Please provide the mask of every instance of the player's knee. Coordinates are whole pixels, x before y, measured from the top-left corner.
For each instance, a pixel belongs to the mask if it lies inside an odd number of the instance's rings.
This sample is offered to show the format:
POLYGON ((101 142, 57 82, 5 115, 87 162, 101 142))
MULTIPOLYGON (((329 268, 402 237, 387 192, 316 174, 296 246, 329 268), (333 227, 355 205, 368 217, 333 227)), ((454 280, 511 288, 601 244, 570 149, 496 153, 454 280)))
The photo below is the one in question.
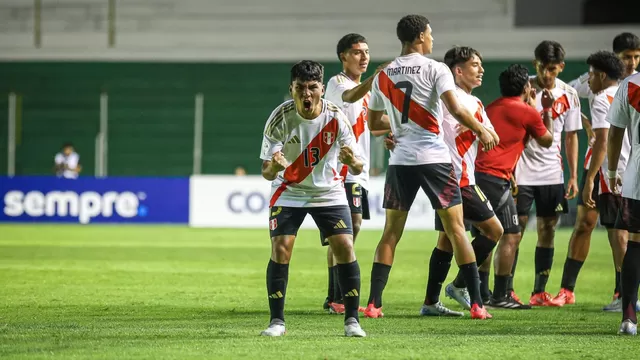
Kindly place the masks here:
POLYGON ((538 232, 542 235, 547 236, 551 236, 555 233, 556 221, 546 220, 542 220, 541 222, 539 218, 538 225, 538 232))
POLYGON ((494 241, 494 242, 498 242, 502 237, 504 233, 504 229, 500 223, 496 218, 496 221, 492 222, 491 226, 489 227, 487 233, 484 235, 488 238, 494 241))
POLYGON ((272 248, 272 254, 273 260, 279 263, 289 263, 291 256, 291 248, 283 241, 274 241, 272 248))
POLYGON ((353 225, 353 238, 354 242, 361 229, 361 223, 359 222, 355 222, 354 220, 353 225))
POLYGON ((331 247, 334 255, 337 260, 343 262, 347 259, 352 257, 354 252, 353 247, 353 238, 351 235, 344 234, 340 235, 331 236, 330 241, 331 247))
POLYGON ((581 235, 585 234, 589 233, 588 234, 592 233, 596 226, 597 221, 596 219, 592 219, 588 217, 584 217, 577 222, 576 227, 576 232, 581 235))

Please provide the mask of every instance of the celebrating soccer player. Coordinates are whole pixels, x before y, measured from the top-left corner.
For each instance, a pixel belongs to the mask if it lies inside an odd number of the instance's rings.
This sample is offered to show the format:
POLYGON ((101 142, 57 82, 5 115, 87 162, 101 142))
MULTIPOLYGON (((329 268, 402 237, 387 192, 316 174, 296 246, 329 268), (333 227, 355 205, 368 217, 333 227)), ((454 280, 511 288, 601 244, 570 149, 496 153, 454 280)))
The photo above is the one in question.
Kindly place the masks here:
POLYGON ((351 126, 343 113, 335 104, 323 99, 323 66, 316 62, 305 60, 294 65, 291 70, 290 92, 293 99, 283 103, 274 110, 266 123, 260 157, 263 161, 261 175, 272 183, 269 224, 272 248, 270 260, 267 269, 267 289, 271 321, 267 329, 261 333, 265 336, 280 336, 285 334, 284 307, 291 254, 298 230, 307 214, 311 215, 322 233, 327 237, 337 262, 338 272, 345 308, 344 333, 350 337, 363 337, 367 334, 360 328, 358 316, 360 285, 360 270, 353 248, 352 221, 342 182, 337 170, 339 162, 349 167, 348 171, 355 175, 362 173, 364 163, 359 159, 357 145, 351 126))
MULTIPOLYGON (((397 25, 397 35, 402 45, 401 55, 395 59, 378 74, 373 81, 371 98, 369 104, 369 119, 372 130, 392 130, 396 141, 396 146, 390 158, 385 185, 385 195, 383 206, 386 210, 386 221, 382 237, 377 247, 372 270, 370 295, 365 316, 375 318, 382 316, 382 293, 386 284, 393 261, 395 249, 402 235, 409 210, 419 189, 423 189, 442 221, 445 232, 452 244, 457 263, 464 275, 470 297, 472 318, 483 319, 491 317, 483 306, 479 290, 479 279, 475 255, 466 235, 463 219, 460 190, 447 145, 439 134, 442 130, 439 123, 443 102, 453 117, 477 136, 486 152, 494 147, 498 140, 458 101, 454 80, 450 70, 445 64, 435 61, 423 55, 431 53, 433 44, 432 30, 427 19, 420 15, 409 15, 402 18, 397 25), (383 118, 385 109, 389 116, 389 121, 383 118)), ((451 253, 435 249, 431 260, 440 263, 449 263, 453 257, 451 253)))

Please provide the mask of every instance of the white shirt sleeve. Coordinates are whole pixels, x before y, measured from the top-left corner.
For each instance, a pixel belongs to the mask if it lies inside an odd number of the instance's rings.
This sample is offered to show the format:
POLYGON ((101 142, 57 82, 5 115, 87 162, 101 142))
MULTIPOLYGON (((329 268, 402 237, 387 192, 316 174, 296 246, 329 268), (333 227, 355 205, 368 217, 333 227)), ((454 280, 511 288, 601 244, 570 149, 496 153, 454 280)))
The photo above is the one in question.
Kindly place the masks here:
POLYGON ((338 107, 343 108, 344 104, 342 97, 343 93, 347 90, 349 90, 345 83, 346 80, 338 76, 333 76, 329 81, 326 88, 325 93, 325 98, 338 106, 338 107), (341 84, 340 80, 344 81, 342 82, 341 84))
POLYGON ((452 74, 449 68, 443 63, 439 63, 436 70, 435 81, 435 88, 437 92, 438 98, 444 93, 448 91, 455 91, 456 88, 454 79, 452 74))
POLYGON ((591 93, 591 91, 588 84, 589 72, 585 73, 579 77, 569 82, 568 85, 574 88, 578 94, 579 98, 588 98, 591 93))
POLYGON ((615 126, 619 128, 627 128, 631 122, 629 108, 628 95, 628 81, 623 81, 619 87, 614 97, 613 101, 606 117, 606 121, 615 126))
POLYGON ((602 93, 594 98, 591 108, 591 121, 593 129, 606 129, 610 128, 610 124, 606 120, 606 118, 609 106, 608 101, 606 98, 606 94, 602 93))
POLYGON ((337 113, 338 117, 339 131, 338 144, 340 147, 347 146, 351 148, 353 152, 356 157, 361 158, 361 156, 354 133, 352 127, 347 119, 345 114, 341 111, 337 113))
POLYGON ((579 98, 574 94, 570 95, 568 94, 570 104, 570 108, 567 112, 564 124, 564 131, 567 132, 577 131, 582 129, 581 107, 579 98))
POLYGON ((265 160, 271 160, 273 155, 277 152, 282 150, 284 143, 284 128, 285 120, 282 105, 272 112, 272 113, 267 121, 263 134, 263 139, 260 154, 260 159, 265 160))
POLYGON ((374 79, 372 84, 371 95, 369 100, 368 107, 370 110, 379 111, 385 111, 385 105, 384 100, 385 96, 382 93, 379 88, 379 73, 374 79))
POLYGON ((72 153, 67 159, 67 165, 69 169, 75 169, 78 167, 79 163, 79 155, 76 153, 72 153))

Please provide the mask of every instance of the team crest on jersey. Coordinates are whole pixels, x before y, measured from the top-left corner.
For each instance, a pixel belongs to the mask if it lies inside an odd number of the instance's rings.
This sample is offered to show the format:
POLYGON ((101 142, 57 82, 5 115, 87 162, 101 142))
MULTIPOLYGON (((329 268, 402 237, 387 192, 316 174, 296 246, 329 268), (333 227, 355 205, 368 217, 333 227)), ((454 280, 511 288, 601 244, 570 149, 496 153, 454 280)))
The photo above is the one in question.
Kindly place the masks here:
POLYGON ((335 139, 335 137, 334 133, 330 132, 324 132, 323 135, 323 141, 328 145, 332 145, 335 139))
POLYGON ((354 197, 353 200, 353 205, 356 207, 360 207, 361 205, 361 198, 359 197, 354 197))
POLYGON ((269 220, 269 229, 272 231, 276 229, 277 227, 277 218, 276 218, 269 220))
POLYGON ((563 102, 557 101, 553 104, 553 107, 554 111, 558 114, 563 114, 566 110, 566 106, 563 102))

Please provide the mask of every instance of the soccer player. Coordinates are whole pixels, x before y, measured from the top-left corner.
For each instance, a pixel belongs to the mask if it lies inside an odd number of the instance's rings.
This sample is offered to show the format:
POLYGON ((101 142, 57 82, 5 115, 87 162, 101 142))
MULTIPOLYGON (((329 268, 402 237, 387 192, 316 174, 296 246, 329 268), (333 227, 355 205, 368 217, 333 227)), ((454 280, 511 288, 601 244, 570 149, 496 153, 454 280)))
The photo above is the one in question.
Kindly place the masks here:
POLYGON ((606 118, 611 125, 608 135, 607 157, 608 161, 606 175, 609 188, 615 193, 619 193, 619 178, 618 167, 624 139, 626 137, 625 130, 631 135, 631 155, 622 180, 622 201, 615 224, 617 228, 626 229, 629 233, 629 240, 626 253, 623 259, 621 295, 622 299, 622 322, 619 330, 620 334, 637 335, 637 329, 636 304, 638 300, 638 287, 640 280, 640 187, 638 174, 640 173, 640 74, 636 74, 627 78, 620 84, 606 118))
MULTIPOLYGON (((342 37, 337 44, 337 55, 343 66, 343 71, 328 81, 325 94, 325 98, 337 105, 344 112, 352 127, 359 149, 359 154, 363 164, 363 172, 357 176, 347 172, 347 166, 339 166, 341 175, 345 181, 344 186, 351 213, 354 243, 361 227, 362 220, 370 218, 369 212, 368 191, 370 144, 370 132, 367 122, 367 109, 373 76, 380 71, 380 66, 373 75, 361 83, 361 75, 366 72, 370 59, 367 41, 362 35, 351 33, 342 37)), ((332 313, 344 313, 344 307, 339 286, 337 271, 338 267, 330 247, 328 247, 327 258, 329 273, 328 295, 323 306, 332 313)), ((385 131, 377 132, 373 131, 373 135, 377 136, 384 135, 385 131)), ((329 245, 322 235, 322 245, 329 245)))
MULTIPOLYGON (((474 251, 477 263, 481 263, 487 258, 502 236, 503 228, 493 211, 487 198, 475 183, 474 169, 478 146, 477 137, 472 132, 460 127, 459 123, 445 107, 442 125, 445 142, 449 149, 461 193, 464 219, 480 230, 471 244, 474 251)), ((493 129, 480 100, 471 94, 472 90, 482 85, 483 72, 482 57, 478 51, 469 47, 454 47, 445 54, 444 62, 451 70, 454 76, 456 85, 456 94, 460 103, 485 127, 493 129)), ((439 294, 448 272, 450 262, 441 264, 431 264, 424 302, 420 312, 424 316, 462 316, 463 313, 450 310, 440 303, 439 294)), ((460 271, 454 281, 445 287, 446 295, 455 300, 465 309, 470 309, 470 300, 463 273, 460 271)), ((439 231, 438 242, 434 253, 445 252, 449 254, 453 252, 451 242, 444 231, 444 227, 440 218, 436 213, 435 220, 435 229, 439 231)))
POLYGON ((557 78, 564 68, 565 49, 556 41, 543 41, 536 47, 534 65, 537 73, 530 80, 537 92, 536 101, 536 108, 539 112, 550 111, 552 115, 554 128, 554 141, 552 147, 544 148, 536 142, 528 143, 516 167, 515 176, 518 189, 516 200, 522 236, 524 235, 531 208, 535 200, 536 208, 538 240, 535 255, 535 282, 529 304, 533 306, 547 305, 552 296, 545 290, 553 262, 555 228, 559 219, 559 214, 568 212, 567 199, 573 199, 577 194, 578 131, 582 130, 580 104, 577 92, 571 87, 557 78), (570 174, 565 192, 563 165, 561 151, 562 142, 561 137, 563 130, 565 134, 565 148, 570 174), (543 107, 540 100, 544 89, 549 90, 555 99, 553 105, 548 109, 543 107))
POLYGON ((490 300, 490 306, 508 309, 529 309, 529 305, 524 305, 513 296, 513 292, 508 291, 508 283, 516 253, 521 239, 516 207, 511 191, 511 178, 517 162, 530 138, 543 148, 549 148, 553 142, 553 125, 551 109, 554 99, 550 91, 546 89, 541 92, 539 101, 543 108, 543 119, 535 108, 536 102, 535 90, 530 85, 528 71, 524 66, 513 64, 499 75, 500 92, 502 96, 487 106, 486 112, 500 138, 500 145, 488 152, 478 152, 476 160, 476 183, 487 197, 504 230, 504 234, 498 244, 495 254, 495 273, 494 290, 490 300))
MULTIPOLYGON (((578 196, 577 218, 569 244, 569 254, 565 262, 565 273, 567 273, 567 283, 574 284, 581 266, 588 253, 592 233, 595 228, 599 213, 599 196, 594 192, 595 207, 591 208, 584 206, 582 195, 578 196)), ((613 50, 624 65, 622 79, 635 73, 640 61, 640 38, 630 33, 621 33, 613 39, 613 50)), ((583 126, 589 134, 590 142, 585 155, 583 180, 580 184, 581 194, 585 183, 586 173, 589 169, 592 155, 595 136, 587 118, 583 115, 583 126)), ((592 98, 593 94, 589 87, 589 72, 568 83, 577 90, 579 96, 583 98, 592 98)), ((619 296, 620 284, 620 268, 615 266, 615 287, 612 302, 604 307, 603 311, 621 311, 621 300, 619 296)), ((598 191, 600 181, 606 182, 599 172, 594 179, 593 190, 598 191)), ((614 264, 620 264, 623 254, 618 259, 614 264)), ((637 303, 638 309, 640 311, 640 303, 637 303)))
POLYGON ((322 233, 327 237, 338 264, 338 273, 345 304, 345 335, 351 337, 366 337, 359 324, 358 315, 360 284, 360 269, 354 253, 351 216, 340 176, 337 171, 338 162, 348 166, 350 172, 355 175, 362 173, 363 163, 358 157, 357 144, 348 120, 335 104, 323 99, 323 66, 316 62, 305 60, 294 65, 291 70, 290 92, 293 99, 283 103, 274 110, 266 123, 260 157, 263 161, 261 175, 272 183, 269 224, 272 248, 271 257, 267 269, 267 287, 271 320, 268 328, 261 333, 265 336, 280 336, 285 334, 284 306, 291 254, 298 230, 307 214, 311 215, 322 233))
MULTIPOLYGON (((471 318, 484 319, 491 317, 483 306, 479 291, 479 279, 475 255, 466 235, 462 211, 460 190, 451 161, 449 150, 442 137, 440 125, 442 102, 457 120, 475 134, 483 145, 485 151, 491 150, 498 140, 458 101, 453 77, 447 65, 423 56, 432 52, 433 41, 432 32, 428 19, 420 15, 407 15, 397 23, 397 36, 402 45, 401 55, 395 59, 374 78, 369 106, 369 119, 372 130, 392 130, 396 141, 395 148, 390 157, 386 178, 383 206, 386 210, 386 221, 382 236, 377 248, 372 269, 370 297, 364 315, 373 318, 382 317, 382 293, 388 279, 396 247, 402 235, 409 210, 419 189, 423 189, 440 217, 447 236, 452 243, 457 262, 465 278, 471 301, 471 318), (391 120, 385 121, 383 116, 385 109, 391 120)), ((451 262, 452 254, 435 248, 432 261, 439 264, 451 262)))
MULTIPOLYGON (((605 307, 604 311, 622 311, 621 302, 619 298, 620 284, 620 278, 619 273, 624 255, 628 235, 626 231, 613 228, 621 200, 620 196, 612 193, 604 178, 599 176, 607 166, 606 157, 606 141, 610 125, 605 119, 618 87, 618 81, 622 78, 624 66, 622 62, 614 53, 606 51, 600 51, 593 54, 587 59, 587 63, 590 67, 588 84, 590 88, 591 127, 595 133, 595 141, 590 159, 587 163, 588 168, 582 180, 578 210, 583 222, 587 219, 592 219, 594 223, 588 228, 593 229, 596 219, 600 214, 600 223, 607 229, 609 240, 612 250, 616 272, 616 284, 614 292, 614 301, 605 307)), ((561 288, 558 294, 548 305, 553 306, 561 306, 575 303, 574 287, 580 270, 588 254, 590 243, 590 231, 588 236, 577 237, 572 236, 562 278, 561 288)), ((619 162, 619 174, 623 173, 626 167, 631 146, 626 136, 619 162)))

